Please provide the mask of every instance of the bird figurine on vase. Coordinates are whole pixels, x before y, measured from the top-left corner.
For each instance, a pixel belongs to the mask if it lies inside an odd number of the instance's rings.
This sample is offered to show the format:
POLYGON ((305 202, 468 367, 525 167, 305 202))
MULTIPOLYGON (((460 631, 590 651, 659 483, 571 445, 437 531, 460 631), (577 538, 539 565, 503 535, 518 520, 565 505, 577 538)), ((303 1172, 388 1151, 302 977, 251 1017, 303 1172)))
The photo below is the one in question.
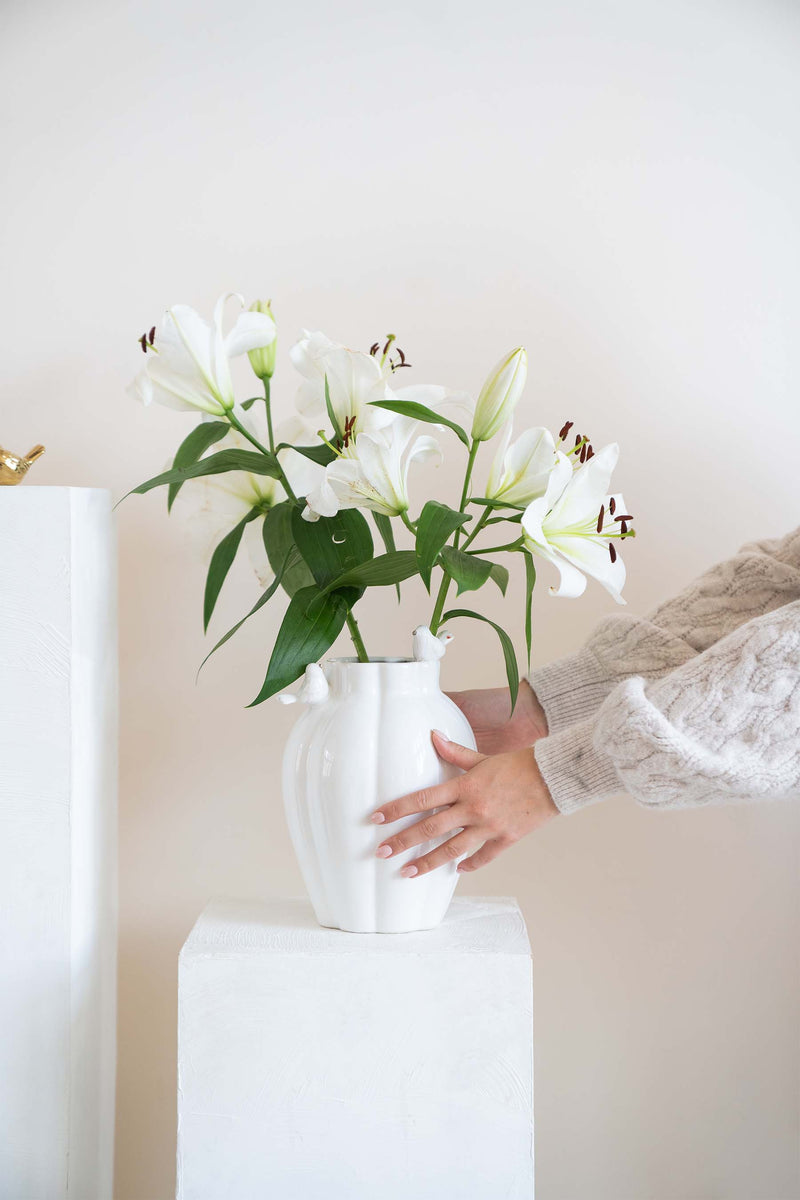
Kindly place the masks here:
POLYGON ((302 685, 296 693, 286 693, 278 695, 278 700, 285 705, 290 705, 296 703, 304 703, 312 705, 322 703, 328 698, 329 690, 329 685, 322 669, 317 663, 311 663, 306 668, 302 685))
POLYGON ((447 645, 453 640, 453 635, 446 630, 442 630, 436 635, 432 634, 427 625, 420 625, 413 630, 412 656, 415 661, 433 661, 441 659, 445 654, 447 645))
POLYGON ((30 450, 26 456, 18 456, 0 446, 0 486, 16 485, 22 481, 31 466, 45 451, 45 447, 38 444, 30 450))

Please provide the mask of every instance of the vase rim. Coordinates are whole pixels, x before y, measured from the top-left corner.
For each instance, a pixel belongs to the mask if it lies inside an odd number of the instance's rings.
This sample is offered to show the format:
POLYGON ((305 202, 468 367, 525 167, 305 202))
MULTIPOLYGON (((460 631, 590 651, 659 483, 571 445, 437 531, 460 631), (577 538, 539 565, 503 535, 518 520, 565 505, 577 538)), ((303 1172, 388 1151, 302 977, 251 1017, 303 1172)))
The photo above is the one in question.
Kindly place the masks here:
POLYGON ((331 664, 338 664, 350 666, 365 667, 377 665, 409 665, 418 666, 424 664, 418 660, 407 657, 376 656, 371 658, 367 663, 360 662, 355 656, 343 656, 329 659, 326 661, 331 664))

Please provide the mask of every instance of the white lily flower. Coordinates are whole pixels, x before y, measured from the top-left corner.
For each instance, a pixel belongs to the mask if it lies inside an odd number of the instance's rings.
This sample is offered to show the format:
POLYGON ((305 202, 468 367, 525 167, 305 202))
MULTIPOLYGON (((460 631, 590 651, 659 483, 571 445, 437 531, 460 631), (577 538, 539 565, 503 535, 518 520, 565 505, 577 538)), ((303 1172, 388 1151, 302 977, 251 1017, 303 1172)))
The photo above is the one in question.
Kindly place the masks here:
POLYGON ((225 303, 235 297, 244 308, 244 299, 238 293, 226 293, 216 302, 212 324, 207 323, 194 309, 186 305, 176 305, 166 311, 159 327, 142 336, 141 344, 147 358, 146 365, 133 382, 130 391, 147 406, 154 400, 174 409, 201 411, 218 417, 233 408, 235 402, 230 371, 230 359, 247 352, 271 345, 276 335, 275 323, 269 313, 250 311, 240 313, 229 332, 225 335, 222 328, 225 303))
MULTIPOLYGON (((287 498, 281 483, 273 478, 244 471, 231 471, 223 474, 201 477, 184 482, 172 508, 187 520, 191 535, 203 559, 208 562, 220 540, 228 533, 255 507, 265 511, 287 498)), ((289 448, 279 451, 279 460, 296 495, 301 495, 316 482, 322 468, 289 448)), ((261 586, 267 586, 273 576, 263 543, 261 520, 253 520, 245 526, 243 541, 261 586)), ((210 448, 209 454, 231 449, 253 451, 253 445, 236 430, 232 430, 210 448)), ((275 432, 279 442, 304 440, 299 421, 291 420, 280 425, 275 432)), ((250 415, 238 410, 237 418, 252 433, 263 440, 250 415)))
POLYGON ((386 377, 378 360, 373 356, 338 345, 321 333, 304 331, 302 338, 290 349, 290 360, 304 378, 297 395, 297 408, 304 418, 318 429, 328 423, 325 389, 326 378, 332 408, 340 430, 344 431, 346 426, 355 434, 384 427, 393 421, 393 413, 370 406, 372 401, 389 399, 386 377))
POLYGON ((503 502, 509 505, 526 506, 534 499, 544 494, 552 471, 556 463, 555 444, 552 434, 541 426, 524 431, 512 444, 512 423, 508 421, 502 440, 491 466, 485 493, 487 498, 503 502))
POLYGON ((622 538, 629 533, 627 523, 631 519, 626 513, 623 497, 619 494, 608 496, 610 478, 618 459, 619 447, 610 443, 575 470, 569 457, 559 451, 544 495, 530 502, 522 518, 523 536, 530 552, 553 563, 560 572, 559 587, 549 589, 552 595, 573 598, 581 595, 586 587, 586 575, 593 577, 621 604, 625 603, 621 595, 626 576, 625 567, 617 548, 622 538))
POLYGON ((311 521, 333 516, 342 508, 367 508, 388 516, 396 516, 408 509, 408 473, 412 461, 440 463, 442 456, 440 447, 434 438, 427 435, 415 437, 416 422, 398 416, 384 429, 362 432, 326 467, 316 486, 306 494, 307 507, 302 516, 311 521))
POLYGON ((397 388, 392 385, 397 373, 390 359, 351 350, 332 341, 324 333, 304 331, 302 337, 290 350, 290 360, 304 379, 298 391, 296 402, 298 410, 316 429, 329 424, 324 390, 326 377, 332 407, 340 430, 348 429, 352 435, 386 428, 397 418, 395 413, 372 406, 375 401, 396 400, 416 402, 446 415, 450 407, 472 412, 471 399, 463 393, 455 393, 443 386, 418 384, 397 388))
POLYGON ((490 440, 511 416, 519 399, 527 378, 527 353, 521 346, 502 358, 487 378, 482 388, 476 403, 472 428, 472 437, 480 442, 490 440))

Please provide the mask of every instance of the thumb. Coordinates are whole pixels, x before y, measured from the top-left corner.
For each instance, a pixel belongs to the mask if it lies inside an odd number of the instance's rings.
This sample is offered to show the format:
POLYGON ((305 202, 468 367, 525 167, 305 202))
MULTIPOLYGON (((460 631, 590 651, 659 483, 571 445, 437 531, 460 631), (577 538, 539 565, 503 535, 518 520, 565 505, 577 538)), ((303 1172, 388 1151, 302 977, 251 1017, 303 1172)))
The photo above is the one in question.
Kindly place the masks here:
POLYGON ((476 751, 452 741, 442 732, 438 730, 432 730, 432 739, 434 746, 439 756, 447 762, 463 769, 468 770, 482 761, 485 756, 476 751))

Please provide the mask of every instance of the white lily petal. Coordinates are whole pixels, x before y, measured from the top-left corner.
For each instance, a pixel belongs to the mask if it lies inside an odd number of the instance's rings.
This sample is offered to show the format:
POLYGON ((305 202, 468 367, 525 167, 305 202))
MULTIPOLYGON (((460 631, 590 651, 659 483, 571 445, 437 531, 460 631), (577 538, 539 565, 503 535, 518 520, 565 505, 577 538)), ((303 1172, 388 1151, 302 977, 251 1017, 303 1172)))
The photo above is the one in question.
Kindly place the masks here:
POLYGON ((197 371, 211 388, 214 384, 213 342, 211 326, 189 305, 178 304, 172 306, 166 313, 156 339, 157 361, 168 362, 171 369, 177 372, 191 374, 197 371))
POLYGON ((511 440, 513 429, 513 420, 508 420, 502 428, 500 441, 495 455, 491 464, 485 492, 487 498, 494 498, 502 486, 505 466, 505 457, 511 440))
POLYGON ((570 460, 562 452, 556 452, 556 464, 550 474, 544 495, 534 500, 527 506, 522 518, 523 531, 538 545, 547 545, 547 538, 543 527, 550 512, 574 476, 570 460))
POLYGON ((560 529, 580 526, 597 517, 601 505, 605 500, 608 493, 611 475, 619 458, 619 446, 613 443, 604 447, 574 472, 572 483, 553 507, 552 526, 560 529))
POLYGON ((587 537, 551 536, 549 545, 568 561, 578 570, 592 577, 606 589, 618 603, 625 604, 621 592, 626 580, 626 570, 621 555, 616 550, 616 560, 612 563, 609 552, 609 543, 619 547, 619 542, 611 543, 606 539, 599 537, 593 538, 587 537))
POLYGON ((322 483, 325 473, 325 468, 292 448, 279 451, 278 458, 285 472, 292 489, 297 496, 306 496, 322 483))
POLYGON ((330 468, 326 468, 318 479, 312 490, 306 494, 307 508, 315 516, 311 517, 304 512, 305 519, 317 519, 321 517, 333 517, 342 507, 351 506, 342 504, 338 495, 332 485, 328 473, 330 468))
POLYGON ((240 314, 224 340, 225 352, 230 359, 246 352, 271 345, 276 336, 276 326, 272 317, 265 313, 246 311, 240 314))
POLYGON ((414 442, 408 454, 408 462, 415 461, 422 463, 441 465, 443 458, 443 453, 440 445, 436 439, 428 435, 421 435, 414 442))
POLYGON ((559 572, 559 583, 557 587, 549 586, 548 591, 552 596, 562 598, 577 598, 583 594, 587 585, 586 579, 582 572, 560 555, 549 550, 545 552, 540 548, 536 551, 538 556, 546 559, 555 565, 559 572))

